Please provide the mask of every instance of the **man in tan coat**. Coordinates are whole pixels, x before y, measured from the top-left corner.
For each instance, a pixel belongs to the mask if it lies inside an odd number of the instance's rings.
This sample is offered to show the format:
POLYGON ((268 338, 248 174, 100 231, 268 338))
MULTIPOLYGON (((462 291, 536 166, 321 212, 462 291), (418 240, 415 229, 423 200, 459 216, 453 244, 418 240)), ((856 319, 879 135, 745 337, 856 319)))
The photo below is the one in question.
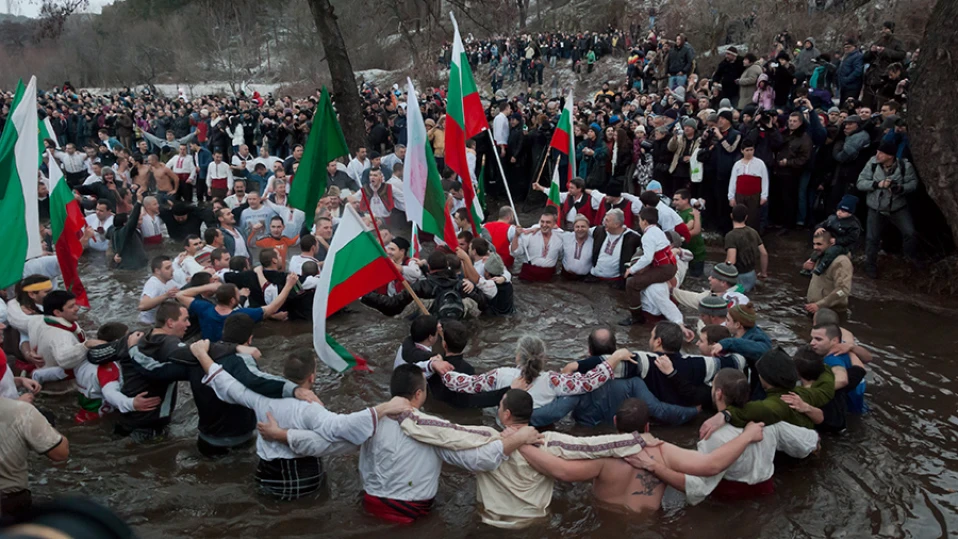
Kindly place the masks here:
MULTIPOLYGON (((808 312, 814 314, 821 308, 828 308, 838 311, 846 311, 851 291, 853 272, 853 265, 851 260, 847 255, 843 254, 837 257, 821 275, 813 274, 807 292, 807 302, 804 309, 808 312)), ((813 249, 821 254, 829 247, 835 244, 835 239, 828 230, 818 230, 813 239, 813 249)))

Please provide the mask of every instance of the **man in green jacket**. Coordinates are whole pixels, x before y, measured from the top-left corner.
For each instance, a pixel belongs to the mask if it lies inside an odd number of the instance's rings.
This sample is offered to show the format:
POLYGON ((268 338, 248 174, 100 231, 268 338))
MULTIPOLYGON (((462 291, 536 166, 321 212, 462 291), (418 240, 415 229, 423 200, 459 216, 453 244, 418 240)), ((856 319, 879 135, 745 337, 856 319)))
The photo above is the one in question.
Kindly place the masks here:
POLYGON ((754 400, 747 403, 742 407, 731 406, 704 422, 700 429, 700 438, 706 439, 716 430, 727 422, 737 427, 743 427, 749 422, 761 422, 768 426, 783 421, 801 427, 813 429, 815 425, 809 417, 791 408, 781 397, 790 392, 799 395, 803 401, 817 408, 824 406, 835 397, 835 378, 830 368, 826 367, 824 371, 810 387, 796 387, 799 377, 793 360, 780 346, 765 353, 756 365, 761 384, 768 396, 763 400, 754 400))

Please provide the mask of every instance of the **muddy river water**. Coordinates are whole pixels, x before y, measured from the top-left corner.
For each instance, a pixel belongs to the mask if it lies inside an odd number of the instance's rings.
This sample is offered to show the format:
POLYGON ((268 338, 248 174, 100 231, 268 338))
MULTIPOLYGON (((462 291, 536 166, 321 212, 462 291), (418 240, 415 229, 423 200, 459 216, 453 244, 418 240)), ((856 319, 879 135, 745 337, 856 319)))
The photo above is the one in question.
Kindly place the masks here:
MULTIPOLYGON (((669 490, 661 513, 625 516, 595 506, 590 485, 558 483, 548 521, 508 535, 514 537, 909 537, 932 538, 958 535, 958 414, 956 344, 957 308, 943 299, 892 291, 894 283, 873 284, 856 275, 851 318, 845 325, 877 356, 868 373, 868 415, 852 418, 846 434, 824 438, 822 452, 801 462, 778 458, 773 496, 734 505, 710 501, 689 508, 677 492, 669 490)), ((386 534, 391 537, 501 537, 501 531, 482 525, 475 510, 475 480, 470 474, 449 466, 444 469, 433 515, 412 527, 398 528, 379 522, 363 513, 356 455, 326 459, 329 482, 323 494, 292 502, 278 502, 257 493, 252 478, 257 459, 253 447, 215 462, 201 457, 196 448, 196 414, 188 384, 182 383, 169 439, 146 447, 113 436, 111 419, 80 426, 73 424, 74 394, 42 396, 37 404, 54 412, 71 445, 71 460, 59 467, 34 459, 31 480, 35 499, 75 492, 102 501, 131 523, 142 537, 364 537, 386 534)), ((600 284, 517 284, 517 313, 514 317, 481 320, 465 354, 480 371, 511 363, 517 338, 530 332, 545 337, 554 369, 584 353, 587 334, 596 324, 612 324, 621 344, 646 350, 650 327, 623 328, 613 325, 625 313, 624 297, 600 284)), ((384 317, 356 303, 349 313, 331 321, 330 332, 350 349, 370 359, 375 372, 337 375, 320 365, 316 391, 333 411, 351 411, 385 399, 396 346, 408 333, 408 322, 384 317)), ((810 321, 800 309, 807 282, 795 272, 806 248, 799 241, 773 243, 770 278, 750 295, 760 310, 760 325, 779 343, 791 348, 808 339, 810 321)), ((112 273, 99 261, 84 261, 82 269, 93 306, 82 322, 89 328, 114 319, 136 326, 136 307, 146 273, 112 273)), ((309 324, 272 322, 259 326, 254 343, 264 351, 264 369, 278 372, 285 353, 312 347, 309 324)), ((653 428, 654 433, 668 441, 691 448, 696 438, 698 421, 689 427, 653 428)), ((492 410, 446 414, 463 423, 494 424, 492 410)), ((705 288, 705 281, 688 280, 686 288, 705 288)), ((567 420, 559 428, 578 430, 567 420)))

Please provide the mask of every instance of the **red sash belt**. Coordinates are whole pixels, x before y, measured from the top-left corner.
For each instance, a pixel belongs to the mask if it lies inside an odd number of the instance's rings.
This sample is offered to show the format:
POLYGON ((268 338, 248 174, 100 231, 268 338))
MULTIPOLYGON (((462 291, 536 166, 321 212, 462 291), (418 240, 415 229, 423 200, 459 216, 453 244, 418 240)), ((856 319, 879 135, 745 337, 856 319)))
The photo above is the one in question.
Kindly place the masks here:
POLYGON ((750 485, 746 483, 728 480, 723 479, 712 493, 713 496, 717 496, 724 500, 742 500, 769 495, 774 493, 774 484, 771 478, 755 485, 750 485))
POLYGON ((761 193, 761 177, 754 175, 745 174, 737 176, 736 185, 736 193, 745 196, 755 195, 761 193))
POLYGON ((374 496, 364 493, 363 498, 363 507, 369 513, 385 521, 403 524, 410 524, 419 518, 427 516, 430 512, 434 500, 416 501, 407 501, 391 499, 374 496))
POLYGON ((542 282, 551 280, 555 273, 555 267, 541 267, 528 263, 524 263, 521 267, 519 278, 526 281, 534 281, 542 282))

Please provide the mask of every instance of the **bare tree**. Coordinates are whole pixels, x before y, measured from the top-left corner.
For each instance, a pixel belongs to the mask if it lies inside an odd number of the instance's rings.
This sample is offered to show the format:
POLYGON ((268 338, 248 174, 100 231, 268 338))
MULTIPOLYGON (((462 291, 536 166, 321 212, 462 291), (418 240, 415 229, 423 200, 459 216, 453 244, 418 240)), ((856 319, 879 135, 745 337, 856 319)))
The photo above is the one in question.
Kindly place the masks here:
POLYGON ((953 239, 958 237, 958 126, 958 114, 953 107, 941 106, 950 100, 949 92, 954 85, 958 59, 955 55, 958 50, 958 30, 955 25, 958 15, 958 3, 953 0, 938 0, 927 23, 915 76, 911 83, 912 90, 909 95, 909 125, 919 127, 910 131, 912 142, 911 147, 915 160, 915 165, 930 196, 937 204, 948 223, 953 239))
POLYGON ((332 81, 333 90, 343 132, 350 147, 355 148, 364 143, 366 136, 362 113, 362 106, 353 69, 339 25, 338 18, 329 0, 307 0, 321 39, 332 81))

